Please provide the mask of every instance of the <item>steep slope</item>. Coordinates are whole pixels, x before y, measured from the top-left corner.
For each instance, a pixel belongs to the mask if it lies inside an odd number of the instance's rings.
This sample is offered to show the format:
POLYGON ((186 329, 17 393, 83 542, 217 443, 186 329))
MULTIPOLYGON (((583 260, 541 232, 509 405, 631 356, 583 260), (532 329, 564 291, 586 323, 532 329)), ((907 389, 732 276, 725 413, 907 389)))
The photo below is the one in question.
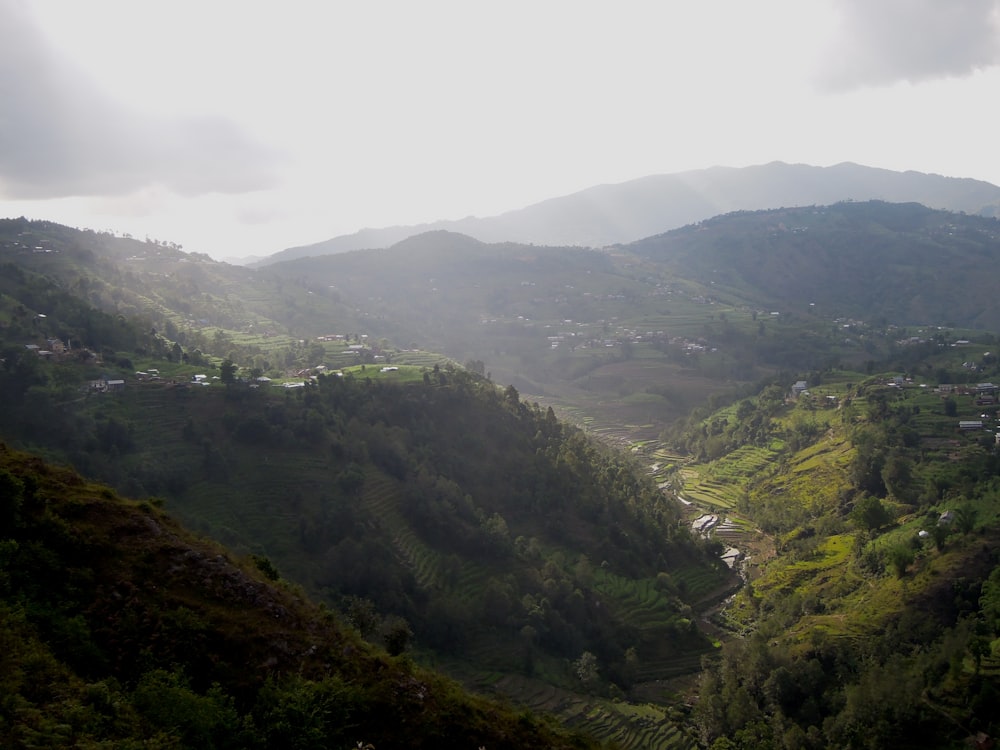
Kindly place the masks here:
POLYGON ((193 526, 239 549, 268 556, 284 574, 334 605, 349 605, 354 597, 369 598, 384 612, 406 617, 423 647, 483 666, 487 656, 492 669, 522 671, 526 646, 542 671, 563 682, 559 660, 578 658, 583 651, 595 653, 608 680, 628 687, 623 668, 629 648, 652 661, 708 645, 684 615, 699 591, 680 592, 669 580, 697 573, 712 587, 726 579, 722 565, 713 565, 679 528, 677 510, 637 470, 540 409, 521 402, 513 387, 504 392, 461 371, 444 368, 411 385, 322 376, 317 385, 278 395, 238 387, 189 390, 155 383, 130 384, 123 392, 69 402, 60 409, 49 408, 36 384, 31 408, 4 415, 0 425, 12 439, 18 436, 138 495, 156 494, 193 526), (644 598, 655 611, 639 626, 628 589, 667 574, 644 598), (525 644, 521 631, 528 626, 535 635, 525 644), (477 655, 478 644, 489 642, 489 653, 477 655))
MULTIPOLYGON (((1000 536, 1000 507, 996 477, 998 459, 991 430, 955 430, 959 419, 982 418, 984 407, 975 387, 934 389, 927 383, 897 381, 889 374, 867 378, 852 372, 814 372, 808 391, 793 399, 779 385, 702 419, 692 419, 676 441, 702 457, 681 472, 685 496, 712 503, 729 524, 749 518, 769 535, 776 553, 747 562, 749 581, 719 622, 745 636, 725 644, 721 660, 703 675, 696 718, 706 743, 724 735, 739 749, 785 742, 807 747, 960 747, 998 735, 997 715, 1000 567, 995 547, 1000 536)), ((916 372, 936 369, 949 381, 963 378, 962 368, 946 350, 929 349, 931 356, 913 365, 916 372)), ((995 377, 995 365, 987 363, 980 376, 995 377)), ((996 425, 996 405, 990 405, 987 423, 996 425)))
POLYGON ((373 649, 291 588, 274 584, 218 546, 195 538, 150 504, 127 501, 65 469, 57 469, 0 445, 0 560, 0 637, 4 647, 1 654, 0 742, 6 746, 91 746, 97 743, 150 747, 352 747, 359 739, 379 747, 439 747, 442 740, 468 747, 583 747, 589 744, 527 716, 462 693, 455 684, 373 649))
POLYGON ((303 257, 390 246, 412 235, 437 230, 459 232, 487 242, 509 242, 596 247, 630 242, 731 211, 834 203, 842 200, 916 202, 935 208, 994 216, 1000 209, 1000 187, 980 181, 913 172, 896 172, 847 163, 824 167, 777 162, 744 168, 717 167, 675 174, 651 176, 613 185, 602 185, 492 217, 433 222, 428 224, 364 230, 311 245, 286 249, 258 262, 258 266, 303 257))

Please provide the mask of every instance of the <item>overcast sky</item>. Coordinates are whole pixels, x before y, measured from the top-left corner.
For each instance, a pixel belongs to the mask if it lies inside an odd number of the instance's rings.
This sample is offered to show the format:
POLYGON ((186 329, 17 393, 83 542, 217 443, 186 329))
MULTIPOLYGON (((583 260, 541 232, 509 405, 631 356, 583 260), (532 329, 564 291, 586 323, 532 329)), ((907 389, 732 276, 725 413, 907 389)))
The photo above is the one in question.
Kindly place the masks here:
POLYGON ((0 216, 23 216, 171 241, 219 258, 266 254, 370 227, 492 215, 604 183, 715 166, 745 166, 778 160, 825 166, 845 161, 897 170, 915 170, 1000 183, 1000 0, 706 0, 477 2, 473 0, 265 2, 206 0, 0 0, 0 216))

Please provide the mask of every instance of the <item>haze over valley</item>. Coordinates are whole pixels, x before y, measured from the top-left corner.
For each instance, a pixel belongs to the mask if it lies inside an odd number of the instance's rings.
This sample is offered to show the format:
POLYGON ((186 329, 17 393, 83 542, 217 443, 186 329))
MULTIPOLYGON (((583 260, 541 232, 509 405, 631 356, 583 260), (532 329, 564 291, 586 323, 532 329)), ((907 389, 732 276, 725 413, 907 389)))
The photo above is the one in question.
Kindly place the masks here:
POLYGON ((739 169, 719 167, 675 174, 650 176, 615 185, 602 185, 491 217, 441 221, 419 225, 367 229, 301 247, 284 249, 256 262, 258 266, 305 256, 387 247, 415 234, 437 230, 459 232, 488 243, 508 241, 532 244, 596 247, 628 243, 732 211, 829 204, 847 200, 866 201, 916 202, 934 208, 991 216, 1000 214, 1000 190, 990 183, 911 172, 900 173, 845 163, 827 168, 776 163, 739 169))

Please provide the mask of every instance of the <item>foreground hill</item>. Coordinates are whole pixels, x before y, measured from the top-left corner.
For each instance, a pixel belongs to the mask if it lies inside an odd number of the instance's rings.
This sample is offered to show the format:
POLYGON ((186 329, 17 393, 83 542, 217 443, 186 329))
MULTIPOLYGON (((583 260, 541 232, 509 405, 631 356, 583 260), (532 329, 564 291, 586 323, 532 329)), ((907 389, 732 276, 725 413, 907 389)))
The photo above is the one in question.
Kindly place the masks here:
MULTIPOLYGON (((242 550, 268 556, 282 573, 334 605, 350 605, 357 597, 373 601, 380 611, 406 617, 423 647, 493 669, 539 671, 558 683, 566 679, 559 661, 593 653, 606 679, 626 689, 634 679, 626 668, 628 650, 652 664, 709 645, 690 623, 690 604, 727 578, 687 537, 676 508, 636 469, 545 412, 520 401, 513 387, 502 392, 491 383, 452 368, 426 372, 417 382, 398 383, 355 376, 322 376, 316 385, 272 393, 237 385, 192 388, 153 382, 127 384, 123 391, 72 399, 61 365, 39 370, 26 407, 10 409, 0 420, 4 434, 39 447, 137 495, 158 495, 190 524, 242 550), (630 591, 636 587, 650 587, 637 602, 630 591)), ((8 391, 24 386, 11 376, 2 382, 8 391)))
POLYGON ((445 230, 466 234, 485 242, 508 242, 595 247, 627 243, 731 211, 768 209, 783 206, 824 205, 846 200, 865 201, 875 199, 893 202, 916 202, 935 208, 994 216, 1000 212, 1000 188, 987 182, 913 172, 896 172, 848 163, 822 167, 776 162, 744 168, 717 167, 675 174, 651 176, 613 185, 602 185, 492 217, 442 221, 422 225, 369 229, 310 245, 282 250, 257 264, 264 265, 297 258, 363 249, 388 247, 408 237, 428 231, 445 230))
POLYGON ((260 571, 217 546, 196 538, 150 504, 128 501, 66 469, 57 469, 0 445, 0 643, 0 742, 6 747, 106 746, 160 748, 349 747, 368 742, 377 747, 440 747, 442 742, 461 747, 586 747, 590 744, 531 717, 464 694, 455 684, 368 646, 330 614, 286 586, 274 585, 260 571))

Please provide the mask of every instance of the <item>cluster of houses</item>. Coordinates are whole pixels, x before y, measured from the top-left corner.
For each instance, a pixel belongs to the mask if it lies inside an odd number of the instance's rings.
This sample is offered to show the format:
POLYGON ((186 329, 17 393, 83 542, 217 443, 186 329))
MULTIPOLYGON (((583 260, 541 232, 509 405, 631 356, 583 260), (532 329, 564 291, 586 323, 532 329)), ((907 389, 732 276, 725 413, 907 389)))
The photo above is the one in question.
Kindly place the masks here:
MULTIPOLYGON (((70 344, 57 338, 47 338, 44 346, 34 343, 24 344, 24 348, 29 352, 36 354, 41 359, 52 361, 66 360, 72 358, 73 361, 86 364, 100 364, 101 360, 100 355, 86 348, 71 348, 70 344)), ((45 315, 39 315, 43 319, 45 315)))
MULTIPOLYGON (((790 398, 794 400, 800 398, 810 398, 811 395, 808 389, 807 381, 803 380, 798 380, 791 386, 790 393, 790 398)), ((834 395, 826 395, 820 404, 826 408, 835 408, 838 404, 838 398, 834 395)))
MULTIPOLYGON (((972 385, 939 384, 934 390, 943 396, 955 394, 973 397, 976 406, 995 406, 1000 404, 1000 386, 988 382, 972 385)), ((958 429, 963 432, 982 431, 993 431, 987 423, 988 414, 984 413, 978 419, 967 419, 959 420, 958 429)), ((807 381, 799 380, 792 384, 790 391, 790 398, 810 397, 807 381)), ((912 384, 912 379, 899 375, 891 378, 886 384, 896 388, 903 388, 908 384, 912 384)), ((828 402, 832 405, 836 405, 836 396, 826 396, 828 402)), ((996 444, 1000 448, 1000 430, 995 435, 996 444)))
MULTIPOLYGON (((997 404, 997 396, 998 386, 991 383, 980 383, 974 386, 958 386, 942 385, 938 387, 939 392, 946 394, 955 393, 961 395, 968 395, 974 397, 974 403, 978 406, 992 406, 997 404)), ((960 431, 966 432, 973 431, 990 430, 985 421, 989 415, 985 413, 977 419, 960 420, 958 426, 960 431)), ((1000 431, 995 438, 997 445, 1000 445, 1000 431)))
MULTIPOLYGON (((99 355, 85 348, 72 349, 70 343, 57 338, 46 338, 44 346, 34 343, 25 344, 25 349, 36 354, 41 358, 58 360, 71 356, 80 361, 99 360, 99 355)), ((39 315, 38 318, 44 318, 44 315, 39 315)))

